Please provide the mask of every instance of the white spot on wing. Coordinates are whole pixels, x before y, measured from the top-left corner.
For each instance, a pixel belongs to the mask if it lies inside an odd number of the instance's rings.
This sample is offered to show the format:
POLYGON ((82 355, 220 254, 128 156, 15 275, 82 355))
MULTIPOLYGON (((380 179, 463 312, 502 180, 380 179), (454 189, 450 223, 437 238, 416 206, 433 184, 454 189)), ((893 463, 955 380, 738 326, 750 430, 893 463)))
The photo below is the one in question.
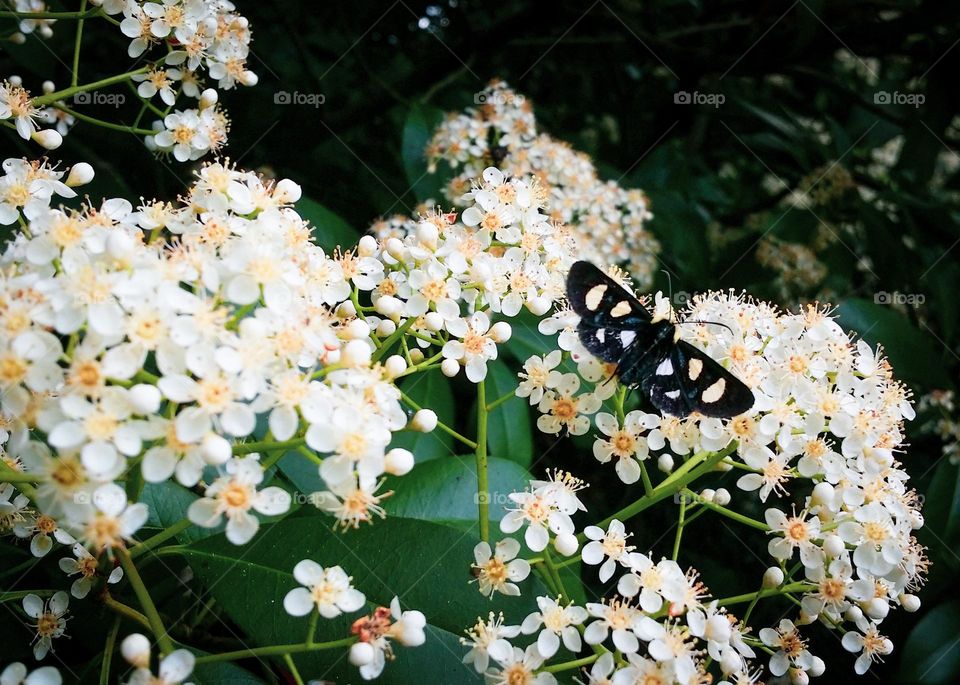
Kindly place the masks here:
POLYGON ((595 311, 598 307, 602 299, 604 293, 608 287, 606 284, 599 284, 590 289, 586 294, 585 299, 585 306, 591 311, 595 311))
POLYGON ((704 365, 702 360, 695 358, 689 360, 688 371, 689 380, 695 381, 701 374, 704 365))
POLYGON ((726 384, 725 379, 720 378, 706 389, 702 394, 701 398, 704 403, 712 403, 718 401, 723 396, 726 384))
POLYGON ((656 369, 655 374, 661 376, 667 376, 672 375, 674 371, 672 363, 669 357, 662 361, 656 369))
POLYGON ((669 391, 665 392, 665 396, 671 399, 676 399, 679 397, 680 391, 678 390, 672 390, 674 391, 669 391))
POLYGON ((632 311, 630 304, 627 300, 623 300, 613 307, 610 313, 612 317, 617 318, 622 317, 628 314, 632 311))
POLYGON ((621 343, 624 348, 628 346, 633 342, 636 337, 636 333, 630 330, 626 330, 621 332, 620 337, 621 343))
POLYGON ((605 343, 605 329, 600 329, 596 330, 595 336, 597 340, 601 343, 605 343))

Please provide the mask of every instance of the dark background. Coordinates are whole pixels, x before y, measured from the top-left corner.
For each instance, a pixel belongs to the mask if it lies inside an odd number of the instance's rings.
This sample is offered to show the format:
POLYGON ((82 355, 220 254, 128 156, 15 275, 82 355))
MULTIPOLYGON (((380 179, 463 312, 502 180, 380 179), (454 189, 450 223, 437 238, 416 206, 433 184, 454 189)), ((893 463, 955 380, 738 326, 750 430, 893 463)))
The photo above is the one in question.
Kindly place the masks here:
MULTIPOLYGON (((307 197, 334 212, 359 232, 378 216, 409 211, 430 190, 430 180, 413 187, 426 165, 418 151, 442 111, 465 109, 490 78, 500 77, 533 101, 540 128, 592 155, 603 176, 647 191, 656 218, 648 225, 664 245, 663 268, 671 273, 674 290, 738 287, 788 305, 821 297, 840 305, 841 321, 873 343, 884 342, 897 376, 910 383, 917 395, 955 387, 960 296, 957 152, 960 140, 956 78, 960 61, 957 3, 884 1, 704 2, 673 0, 545 3, 532 0, 415 2, 238 2, 238 11, 251 19, 254 41, 250 66, 261 78, 258 86, 222 94, 232 122, 228 154, 237 164, 301 182, 307 197), (812 286, 786 287, 754 255, 761 238, 812 246, 819 236, 833 236, 817 254, 828 274, 812 286), (782 203, 789 190, 803 184, 820 190, 841 169, 848 185, 811 209, 790 209, 782 203), (720 107, 674 103, 679 91, 723 94, 720 107), (892 166, 874 169, 879 149, 902 136, 902 152, 892 166), (280 91, 324 96, 320 106, 276 104, 280 91), (881 93, 921 95, 921 106, 885 104, 881 93), (890 306, 879 293, 910 294, 912 304, 890 306), (763 179, 782 179, 784 190, 765 191, 763 179)), ((960 606, 956 598, 960 520, 957 467, 941 456, 942 444, 929 430, 932 417, 924 415, 908 427, 909 444, 900 458, 926 499, 927 526, 919 533, 934 563, 920 613, 895 612, 883 625, 896 651, 864 681, 950 683, 960 678, 960 606)), ((100 174, 88 193, 172 198, 182 190, 191 168, 170 160, 157 165, 140 141, 80 124, 52 158, 92 161, 100 174)), ((758 577, 764 564, 752 555, 765 541, 733 538, 716 523, 688 535, 685 548, 719 595, 742 574, 758 577)), ((0 74, 19 73, 32 88, 53 73, 62 88, 70 77, 54 53, 68 54, 68 28, 45 45, 35 41, 0 55, 0 74)), ((131 68, 120 33, 98 25, 97 39, 85 42, 83 56, 83 82, 131 68)), ((603 514, 634 497, 605 472, 585 464, 591 511, 603 514)), ((830 667, 824 683, 846 671, 839 645, 828 635, 813 645, 830 667)), ((668 510, 636 531, 638 548, 654 544, 675 516, 668 510)), ((5 157, 37 154, 5 130, 0 142, 5 157)), ((105 108, 99 115, 121 121, 134 114, 105 108)), ((575 457, 572 448, 551 455, 556 464, 575 457)), ((333 218, 315 208, 319 228, 333 218)))

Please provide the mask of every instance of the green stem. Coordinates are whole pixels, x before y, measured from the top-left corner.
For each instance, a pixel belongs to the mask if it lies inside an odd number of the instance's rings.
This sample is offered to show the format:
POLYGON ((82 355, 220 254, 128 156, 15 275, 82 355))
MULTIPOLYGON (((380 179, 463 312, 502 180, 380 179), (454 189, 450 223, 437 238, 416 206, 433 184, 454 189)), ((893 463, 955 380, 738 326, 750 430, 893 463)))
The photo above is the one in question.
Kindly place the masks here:
POLYGON ((235 455, 280 450, 296 449, 305 444, 305 438, 301 437, 279 442, 274 440, 256 442, 240 443, 234 445, 232 450, 235 455))
POLYGON ((97 16, 103 10, 99 7, 84 11, 58 12, 54 11, 48 12, 28 12, 6 11, 0 11, 0 18, 33 19, 58 19, 62 20, 71 19, 83 19, 97 16))
POLYGON ((356 637, 353 636, 334 641, 308 644, 309 643, 300 643, 276 645, 238 650, 224 653, 198 656, 195 660, 197 664, 211 663, 249 658, 272 656, 284 656, 290 654, 325 650, 346 647, 356 642, 356 637))
POLYGON ((642 482, 646 496, 649 496, 653 494, 654 488, 648 472, 645 465, 644 460, 640 460, 638 463, 640 470, 642 482))
POLYGON ((764 598, 798 592, 803 592, 814 588, 813 584, 803 581, 787 584, 777 588, 764 589, 756 592, 743 594, 725 598, 719 599, 717 603, 721 606, 728 606, 734 604, 749 602, 759 599, 764 598))
POLYGON ((10 469, 9 472, 0 473, 0 482, 11 483, 33 483, 39 480, 38 476, 35 474, 20 472, 10 469))
POLYGON ((510 391, 495 400, 487 405, 487 411, 490 412, 504 403, 517 396, 516 395, 515 391, 510 391))
POLYGON ((678 525, 673 548, 672 556, 673 562, 677 560, 679 553, 681 540, 685 522, 687 499, 685 496, 681 496, 679 504, 680 508, 678 525))
POLYGON ((380 347, 372 354, 372 362, 378 361, 385 356, 395 342, 402 338, 407 331, 413 326, 416 321, 416 317, 409 317, 402 325, 398 327, 396 331, 384 340, 380 347))
POLYGON ((488 412, 486 402, 485 381, 481 380, 477 385, 478 396, 477 401, 477 436, 475 452, 476 456, 477 483, 479 526, 481 540, 489 542, 489 490, 487 444, 488 412))
POLYGON ((110 682, 110 673, 113 653, 120 626, 120 617, 118 616, 114 622, 112 629, 108 634, 104 647, 99 682, 100 685, 108 685, 110 682))
POLYGON ((682 491, 684 498, 689 497, 702 506, 718 513, 726 517, 748 526, 766 532, 771 529, 765 523, 744 515, 705 499, 698 494, 688 489, 682 491))
POLYGON ((564 671, 577 669, 592 664, 599 658, 600 654, 594 654, 589 656, 574 660, 548 666, 541 669, 544 672, 555 673, 564 671))
POLYGON ((129 552, 131 558, 136 558, 153 549, 164 542, 174 537, 193 525, 189 519, 184 518, 168 527, 162 531, 140 542, 132 547, 129 552))
POLYGON ((157 131, 150 129, 143 129, 105 121, 79 112, 61 103, 55 103, 50 106, 67 113, 79 120, 110 130, 131 133, 138 135, 156 135, 157 131))
POLYGON ((283 656, 284 662, 287 666, 296 684, 297 685, 305 685, 303 680, 295 664, 291 655, 288 653, 283 656))
POLYGON ((60 100, 64 100, 79 93, 95 90, 126 81, 135 75, 146 73, 154 66, 151 64, 132 71, 119 74, 103 79, 78 86, 74 86, 33 98, 31 103, 36 107, 41 107, 51 105, 60 100))
MULTIPOLYGON (((476 450, 478 446, 477 442, 469 439, 454 430, 442 422, 438 421, 437 427, 461 442, 466 445, 471 449, 476 450)), ((401 391, 400 392, 402 400, 409 405, 416 411, 420 411, 422 407, 407 395, 401 391)))
POLYGON ((53 590, 22 590, 20 591, 16 591, 0 592, 0 604, 12 601, 20 600, 27 596, 32 594, 41 597, 51 597, 56 592, 53 590))
POLYGON ((553 562, 549 547, 544 549, 544 554, 543 558, 545 566, 553 578, 558 592, 565 599, 569 600, 570 598, 565 589, 557 567, 553 562))
POLYGON ((121 565, 139 601, 162 654, 166 655, 174 651, 174 645, 165 628, 159 613, 127 549, 119 548, 118 555, 121 565))
POLYGON ((147 629, 152 631, 152 627, 146 616, 129 606, 114 599, 107 593, 104 597, 104 603, 107 608, 121 616, 125 617, 141 625, 147 629))
MULTIPOLYGON (((76 87, 78 83, 79 71, 79 57, 85 16, 81 16, 78 22, 76 32, 73 56, 70 87, 76 87)), ((87 0, 81 0, 80 11, 81 15, 86 10, 87 0)))

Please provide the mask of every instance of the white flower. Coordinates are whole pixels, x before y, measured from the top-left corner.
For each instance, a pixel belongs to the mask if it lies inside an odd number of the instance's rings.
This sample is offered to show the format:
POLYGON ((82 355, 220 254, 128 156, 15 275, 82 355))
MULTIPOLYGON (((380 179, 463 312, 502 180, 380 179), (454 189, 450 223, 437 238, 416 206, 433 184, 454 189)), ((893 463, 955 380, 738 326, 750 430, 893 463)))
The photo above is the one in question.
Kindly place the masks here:
POLYGON ((768 552, 775 558, 782 561, 789 561, 792 557, 794 550, 799 548, 800 558, 805 567, 811 568, 822 565, 824 561, 822 552, 813 540, 820 538, 820 520, 815 517, 805 519, 805 512, 788 518, 781 510, 771 508, 766 510, 765 515, 767 524, 770 528, 769 534, 782 534, 783 537, 771 539, 768 545, 768 552))
POLYGON ((532 491, 511 493, 509 497, 517 506, 506 514, 500 524, 501 531, 508 534, 514 533, 526 524, 524 539, 530 551, 541 552, 548 544, 550 531, 557 535, 573 533, 574 527, 569 515, 561 511, 557 505, 555 492, 551 489, 538 488, 532 491))
POLYGON ((518 375, 522 379, 517 388, 516 393, 517 397, 528 397, 531 405, 537 405, 543 397, 545 390, 556 387, 563 375, 556 369, 562 361, 562 353, 557 349, 543 356, 533 356, 526 360, 523 366, 523 370, 518 375))
MULTIPOLYGON (((13 526, 13 531, 16 536, 23 539, 30 538, 30 545, 31 553, 37 557, 44 557, 53 547, 54 540, 61 544, 72 544, 76 541, 65 529, 61 527, 55 518, 38 512, 34 512, 13 526)), ((0 500, 0 517, 5 516, 3 502, 0 500)))
POLYGON ((538 651, 536 645, 530 645, 525 650, 515 647, 504 657, 496 660, 500 668, 493 668, 486 673, 486 682, 490 685, 512 685, 519 682, 525 685, 556 685, 556 678, 549 672, 536 672, 543 665, 544 659, 538 651))
POLYGON ((489 318, 484 312, 478 312, 465 319, 457 318, 447 321, 446 326, 451 335, 461 340, 452 339, 445 343, 442 349, 444 358, 458 360, 466 369, 467 378, 475 384, 484 380, 487 372, 486 363, 497 358, 498 353, 496 344, 490 333, 491 328, 489 318))
POLYGON ((593 393, 576 394, 580 387, 580 381, 578 375, 570 373, 563 376, 554 389, 547 390, 539 404, 538 408, 542 414, 537 421, 538 428, 543 432, 558 435, 564 428, 572 435, 583 435, 589 430, 590 422, 586 415, 592 414, 600 408, 601 400, 593 393))
POLYGON ((468 638, 461 638, 460 643, 471 648, 463 658, 464 664, 472 664, 478 673, 483 673, 488 670, 490 658, 500 662, 509 657, 512 647, 508 641, 521 633, 521 626, 513 626, 503 625, 503 615, 490 612, 486 622, 479 618, 474 626, 466 631, 468 638))
POLYGON ((351 630, 360 640, 351 646, 349 656, 351 663, 359 667, 361 677, 366 681, 378 677, 383 670, 387 659, 393 657, 391 640, 395 640, 405 646, 412 647, 422 645, 425 640, 424 628, 426 624, 425 616, 420 612, 415 610, 401 611, 398 598, 394 597, 388 610, 384 607, 380 607, 369 616, 358 620, 353 623, 351 630))
POLYGON ((192 653, 185 649, 178 649, 168 654, 160 659, 157 676, 153 674, 148 665, 150 660, 149 649, 149 642, 144 639, 142 635, 135 633, 128 636, 123 640, 124 655, 136 668, 124 685, 192 685, 185 682, 193 671, 196 659, 192 653), (133 642, 132 638, 138 638, 144 642, 143 647, 137 650, 137 654, 131 654, 133 642))
POLYGON ((599 462, 606 463, 615 457, 616 461, 615 470, 622 481, 627 484, 637 483, 641 476, 641 470, 638 462, 646 460, 649 456, 649 449, 647 441, 643 436, 644 432, 657 427, 660 422, 660 417, 638 411, 631 411, 624 418, 622 428, 614 415, 604 412, 597 413, 594 420, 597 426, 608 439, 599 439, 595 441, 593 449, 594 455, 599 462))
POLYGON ((66 614, 69 603, 69 597, 66 592, 58 591, 46 603, 36 594, 29 594, 23 598, 23 608, 28 617, 35 619, 35 623, 30 626, 36 630, 33 652, 36 659, 41 661, 52 649, 52 641, 64 635, 67 621, 66 614))
POLYGON ((225 472, 206 488, 205 496, 191 503, 187 513, 189 520, 197 525, 208 528, 217 526, 225 515, 227 519, 226 536, 229 541, 238 545, 245 544, 255 535, 260 523, 250 510, 265 515, 277 515, 287 512, 291 503, 291 496, 283 489, 273 486, 257 490, 265 474, 255 455, 244 458, 232 458, 225 466, 225 472))
POLYGON ((806 670, 812 667, 814 657, 806 648, 806 643, 793 623, 788 619, 782 619, 779 623, 777 629, 766 628, 760 629, 759 636, 764 644, 777 650, 771 657, 769 665, 771 673, 777 676, 783 675, 791 668, 806 670))
POLYGON ((152 140, 161 151, 172 152, 177 161, 183 162, 200 158, 211 148, 212 142, 208 133, 205 128, 198 110, 190 109, 183 111, 176 111, 166 116, 162 123, 163 129, 153 136, 152 140))
POLYGON ((866 673, 873 661, 882 661, 882 656, 890 654, 893 650, 893 644, 889 639, 879 633, 877 624, 872 622, 863 633, 851 630, 844 634, 842 644, 846 650, 855 653, 860 652, 855 663, 855 670, 858 675, 866 673))
POLYGON ((124 489, 113 482, 101 485, 94 490, 90 499, 90 504, 77 519, 74 525, 77 540, 98 552, 123 547, 146 522, 149 514, 147 505, 143 503, 129 503, 124 489))
POLYGON ((626 542, 630 534, 626 533, 623 523, 615 519, 610 522, 606 532, 596 526, 587 526, 584 530, 584 535, 592 541, 585 545, 581 553, 581 557, 584 563, 590 565, 596 565, 600 564, 599 575, 601 582, 605 583, 611 578, 618 563, 626 563, 630 552, 635 548, 626 542))
MULTIPOLYGON (((87 596, 97 580, 99 564, 97 558, 92 555, 80 544, 75 544, 72 548, 72 552, 75 558, 64 557, 59 560, 58 564, 61 570, 69 576, 74 575, 80 575, 71 585, 70 594, 77 599, 82 599, 87 596)), ((106 580, 107 584, 115 584, 123 578, 123 569, 118 566, 111 571, 106 580)))
POLYGON ((284 599, 284 609, 293 616, 303 616, 311 612, 316 607, 323 618, 333 618, 344 612, 353 612, 362 608, 366 600, 364 594, 351 586, 351 579, 340 566, 333 566, 325 569, 312 560, 301 560, 294 568, 293 574, 295 579, 305 587, 298 587, 288 592, 284 599))
POLYGON ((473 567, 479 586, 479 592, 489 598, 496 592, 508 595, 520 595, 520 590, 516 583, 525 579, 530 574, 530 564, 524 559, 515 559, 520 550, 520 543, 512 538, 505 538, 497 542, 493 551, 488 542, 482 541, 475 546, 474 551, 475 563, 473 567))
POLYGON ((663 635, 663 627, 633 605, 619 599, 614 599, 604 603, 587 603, 586 608, 590 615, 597 619, 588 625, 583 635, 585 641, 591 645, 602 644, 611 633, 614 647, 624 653, 636 653, 640 645, 638 636, 647 642, 663 635))
POLYGON ((558 650, 562 639, 564 646, 573 653, 579 652, 582 647, 581 637, 577 627, 588 618, 587 609, 570 604, 563 606, 556 600, 546 597, 537 597, 537 603, 540 611, 529 614, 520 626, 524 634, 532 634, 540 630, 536 643, 540 655, 545 659, 551 658, 558 650))

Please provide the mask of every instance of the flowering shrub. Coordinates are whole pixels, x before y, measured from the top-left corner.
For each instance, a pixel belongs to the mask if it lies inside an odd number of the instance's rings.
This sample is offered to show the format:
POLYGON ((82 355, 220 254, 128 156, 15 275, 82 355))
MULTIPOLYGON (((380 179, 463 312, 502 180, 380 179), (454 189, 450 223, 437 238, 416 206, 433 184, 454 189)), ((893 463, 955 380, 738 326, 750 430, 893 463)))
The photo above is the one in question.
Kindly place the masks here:
MULTIPOLYGON (((139 137, 153 153, 182 162, 187 185, 146 184, 158 199, 77 196, 113 169, 69 144, 63 156, 97 163, 8 157, 0 179, 0 406, 0 601, 15 615, 0 663, 1 683, 326 682, 673 685, 828 682, 865 674, 894 652, 916 653, 893 611, 917 612, 929 568, 922 500, 906 471, 919 435, 943 442, 943 472, 956 459, 958 434, 952 389, 920 395, 916 415, 907 379, 916 367, 847 330, 897 330, 881 317, 853 327, 849 315, 805 298, 841 287, 836 248, 849 250, 865 283, 879 284, 866 242, 868 220, 848 216, 856 201, 894 222, 904 209, 883 190, 909 141, 902 135, 844 165, 836 154, 786 183, 767 167, 744 227, 711 215, 705 198, 745 184, 733 163, 677 198, 657 187, 653 158, 629 178, 657 197, 657 231, 647 194, 619 183, 602 179, 592 157, 543 132, 528 100, 498 79, 474 94, 474 107, 429 121, 431 91, 405 108, 402 163, 419 207, 376 222, 363 237, 309 197, 310 190, 241 155, 256 172, 219 157, 230 127, 219 93, 258 81, 249 67, 251 24, 226 0, 87 0, 63 12, 37 0, 16 0, 0 13, 11 46, 65 43, 69 86, 60 90, 28 68, 0 83, 0 122, 17 144, 55 149, 77 122, 139 137), (726 418, 665 415, 584 347, 566 291, 576 261, 591 260, 694 346, 748 386, 755 401, 747 412, 726 418), (758 290, 655 293, 660 264, 679 277, 724 259, 730 249, 773 274, 758 290), (94 67, 120 45, 135 62, 123 73, 88 76, 94 67), (130 118, 100 119, 88 106, 123 105, 132 92, 130 118), (783 216, 827 215, 813 232, 803 222, 774 233, 783 216), (705 230, 681 235, 670 220, 689 211, 705 230)), ((811 115, 785 123, 766 117, 826 149, 840 128, 811 115)), ((414 25, 439 39, 449 6, 431 5, 414 25)), ((950 155, 937 154, 935 192, 952 193, 950 155)), ((326 94, 280 91, 273 104, 324 104, 326 94)), ((839 70, 877 69, 842 51, 834 59, 839 70)), ((902 311, 912 301, 895 291, 888 303, 902 311)), ((369 40, 396 41, 384 23, 369 40)))

